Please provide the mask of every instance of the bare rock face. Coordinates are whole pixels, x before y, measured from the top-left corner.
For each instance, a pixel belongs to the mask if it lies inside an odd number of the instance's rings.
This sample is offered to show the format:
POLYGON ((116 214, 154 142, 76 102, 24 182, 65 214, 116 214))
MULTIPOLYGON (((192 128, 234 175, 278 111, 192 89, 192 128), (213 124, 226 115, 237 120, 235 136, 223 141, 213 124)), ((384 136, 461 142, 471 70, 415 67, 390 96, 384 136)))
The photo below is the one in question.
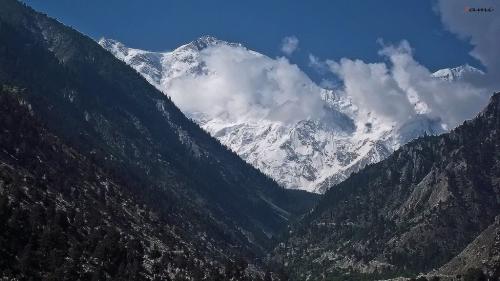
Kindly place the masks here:
POLYGON ((332 278, 342 278, 349 276, 357 280, 365 278, 369 280, 424 273, 440 268, 440 273, 461 273, 463 268, 484 268, 493 271, 498 264, 499 255, 497 249, 498 223, 494 221, 500 210, 500 94, 496 93, 491 99, 490 103, 475 119, 468 121, 449 133, 439 136, 419 138, 402 147, 384 161, 367 167, 327 192, 316 208, 295 226, 290 229, 288 240, 276 249, 276 258, 285 262, 298 281, 310 275, 312 280, 323 274, 332 278))

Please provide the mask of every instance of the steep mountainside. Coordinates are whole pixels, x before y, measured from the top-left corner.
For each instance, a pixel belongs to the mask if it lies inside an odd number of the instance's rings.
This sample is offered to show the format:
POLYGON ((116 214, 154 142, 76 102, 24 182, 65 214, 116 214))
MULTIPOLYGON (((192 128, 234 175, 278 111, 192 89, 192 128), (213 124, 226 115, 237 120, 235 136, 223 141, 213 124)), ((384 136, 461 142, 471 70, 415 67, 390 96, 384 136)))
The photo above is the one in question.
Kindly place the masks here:
POLYGON ((500 279, 500 217, 497 217, 494 222, 487 228, 458 255, 438 270, 437 273, 445 275, 449 275, 453 276, 466 274, 471 270, 477 269, 482 270, 489 276, 496 276, 500 279))
POLYGON ((232 256, 219 236, 213 235, 221 230, 203 224, 203 220, 209 220, 203 212, 180 210, 165 193, 155 192, 157 205, 152 204, 136 191, 134 186, 121 177, 111 176, 107 170, 96 163, 96 159, 85 157, 53 135, 38 121, 32 107, 23 99, 22 89, 3 86, 0 91, 0 278, 7 280, 183 280, 190 277, 196 280, 217 280, 235 278, 239 280, 260 279, 259 273, 246 270, 247 266, 242 257, 232 256), (198 236, 197 231, 208 231, 204 236, 198 236))
POLYGON ((286 188, 306 190, 323 194, 327 188, 345 179, 352 173, 368 164, 377 162, 385 158, 402 144, 424 134, 437 134, 443 132, 440 121, 422 114, 402 125, 387 123, 374 114, 362 116, 349 97, 318 86, 296 67, 285 68, 283 63, 246 48, 240 44, 224 42, 208 35, 169 52, 153 52, 130 48, 115 40, 102 39, 98 42, 106 49, 141 73, 151 84, 168 96, 190 117, 208 132, 250 164, 264 172, 286 188), (296 96, 271 108, 264 104, 269 100, 249 101, 250 107, 262 108, 264 113, 253 116, 243 116, 234 112, 247 97, 259 93, 268 97, 275 95, 280 99, 295 90, 300 98, 306 96, 320 103, 321 116, 308 116, 292 122, 284 122, 274 118, 291 108, 298 107, 296 111, 312 105, 294 104, 296 96), (185 101, 189 95, 193 100, 203 100, 202 94, 196 97, 196 87, 209 91, 212 84, 218 86, 215 90, 225 88, 227 77, 237 70, 246 71, 260 86, 245 93, 245 85, 235 86, 231 93, 217 95, 209 100, 215 108, 225 103, 231 104, 225 110, 214 113, 191 107, 194 101, 186 105, 185 101), (290 74, 294 79, 282 78, 290 74), (234 70, 228 72, 226 68, 234 70))
POLYGON ((386 160, 367 167, 327 192, 316 208, 292 229, 288 240, 276 249, 276 257, 284 261, 296 280, 303 280, 309 276, 313 280, 319 280, 324 276, 334 280, 358 280, 415 274, 439 268, 458 254, 484 230, 491 225, 500 210, 500 93, 493 96, 489 105, 473 120, 466 122, 448 134, 420 138, 400 148, 386 160))
MULTIPOLYGON (((19 99, 28 106, 30 111, 47 130, 83 157, 90 159, 97 169, 105 170, 111 181, 124 183, 130 193, 142 200, 147 208, 156 208, 157 212, 179 216, 169 225, 190 236, 185 240, 201 241, 202 245, 195 247, 196 251, 213 248, 221 257, 262 255, 274 242, 275 236, 281 232, 294 217, 310 209, 317 197, 305 192, 285 190, 220 144, 183 115, 170 100, 158 91, 133 70, 104 50, 92 40, 52 19, 38 13, 14 0, 0 0, 0 84, 5 88, 15 88, 19 99)), ((64 171, 60 171, 58 177, 65 178, 64 171)), ((113 222, 108 222, 112 226, 119 227, 113 222)))
POLYGON ((464 79, 473 75, 484 75, 484 72, 471 66, 467 64, 456 67, 441 69, 433 73, 432 76, 446 81, 452 81, 457 80, 464 79))

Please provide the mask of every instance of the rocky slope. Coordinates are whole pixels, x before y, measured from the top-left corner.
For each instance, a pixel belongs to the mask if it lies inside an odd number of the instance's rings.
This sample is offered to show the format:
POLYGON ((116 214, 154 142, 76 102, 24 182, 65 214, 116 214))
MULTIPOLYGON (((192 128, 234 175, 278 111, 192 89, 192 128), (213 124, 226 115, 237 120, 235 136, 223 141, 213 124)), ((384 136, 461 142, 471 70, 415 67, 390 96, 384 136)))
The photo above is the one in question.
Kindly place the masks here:
MULTIPOLYGON (((402 144, 424 134, 440 134, 443 130, 440 121, 421 113, 405 124, 388 123, 373 114, 361 117, 357 108, 348 97, 317 85, 298 69, 280 69, 285 64, 280 59, 274 60, 254 51, 247 49, 240 44, 224 42, 208 35, 169 52, 153 52, 130 48, 117 41, 109 39, 100 39, 99 44, 138 71, 153 85, 167 95, 190 117, 209 133, 249 163, 271 177, 286 188, 301 189, 322 194, 331 186, 347 178, 350 174, 371 163, 375 163, 385 158, 402 144), (242 100, 256 93, 239 93, 245 85, 235 87, 231 93, 206 100, 200 95, 187 104, 186 97, 193 95, 197 90, 192 87, 210 88, 215 84, 220 89, 226 86, 223 82, 230 75, 239 71, 247 71, 261 85, 251 91, 271 95, 286 96, 288 92, 300 91, 299 95, 317 98, 322 116, 306 116, 290 122, 277 121, 275 116, 297 105, 295 112, 299 113, 301 108, 314 105, 301 104, 295 105, 294 97, 279 105, 263 106, 264 113, 257 116, 240 116, 236 111, 242 100), (232 102, 230 106, 221 112, 200 111, 199 107, 192 107, 197 99, 210 104, 215 108, 226 102, 232 102), (282 78, 284 70, 291 72, 294 79, 282 78), (233 70, 226 73, 226 67, 233 70), (290 89, 288 84, 295 84, 290 89)), ((249 102, 250 106, 260 107, 263 100, 249 102)))
MULTIPOLYGON (((473 120, 467 122, 447 134, 420 138, 403 146, 385 160, 367 167, 327 192, 315 209, 290 230, 289 238, 276 249, 276 258, 284 261, 296 280, 321 280, 325 275, 328 280, 372 280, 404 275, 409 276, 439 268, 456 256, 483 231, 489 227, 500 212, 500 93, 492 97, 489 105, 473 120)), ((454 262, 442 269, 453 268, 454 262)), ((498 257, 490 257, 486 260, 495 261, 498 257)), ((493 229, 486 232, 496 235, 493 229)), ((465 256, 470 251, 465 249, 465 256)))
POLYGON ((452 276, 463 275, 472 270, 477 269, 482 270, 486 275, 500 278, 500 217, 497 217, 493 223, 489 226, 461 252, 449 262, 442 267, 437 272, 437 274, 452 276))

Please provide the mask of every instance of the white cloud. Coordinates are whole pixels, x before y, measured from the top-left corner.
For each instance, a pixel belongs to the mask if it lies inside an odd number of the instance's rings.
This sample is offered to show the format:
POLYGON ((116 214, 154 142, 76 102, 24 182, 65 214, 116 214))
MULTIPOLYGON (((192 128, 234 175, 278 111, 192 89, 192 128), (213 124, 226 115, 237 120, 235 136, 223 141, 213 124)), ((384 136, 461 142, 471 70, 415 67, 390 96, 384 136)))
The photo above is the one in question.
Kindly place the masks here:
POLYGON ((308 58, 309 60, 309 66, 311 67, 318 72, 318 73, 323 74, 327 71, 328 71, 328 65, 323 61, 319 59, 319 58, 312 54, 309 54, 308 58))
POLYGON ((170 80, 167 92, 182 110, 191 114, 202 113, 211 116, 223 116, 234 121, 253 119, 258 120, 265 119, 290 123, 309 118, 321 118, 324 113, 324 104, 321 98, 322 87, 334 88, 335 92, 348 94, 363 117, 371 114, 400 126, 420 114, 426 114, 434 119, 438 119, 449 128, 453 128, 464 120, 474 117, 486 104, 491 93, 488 89, 470 81, 455 81, 451 82, 433 78, 430 71, 414 59, 411 47, 408 42, 404 41, 397 45, 383 45, 379 53, 382 57, 382 61, 369 63, 361 60, 344 58, 338 61, 327 60, 323 61, 310 54, 310 65, 331 71, 339 80, 324 80, 320 87, 295 65, 283 57, 273 59, 249 50, 241 46, 215 45, 202 50, 198 56, 205 74, 193 75, 188 73, 170 80))
POLYGON ((289 56, 293 53, 298 49, 299 41, 297 37, 293 36, 289 36, 282 39, 281 51, 288 56, 289 56))
POLYGON ((424 113, 439 119, 451 129, 464 120, 471 118, 484 107, 488 100, 490 93, 484 89, 463 81, 448 82, 433 78, 430 71, 425 67, 414 60, 410 46, 408 42, 404 41, 396 46, 383 46, 379 53, 389 62, 367 63, 363 61, 343 58, 339 62, 327 61, 331 71, 341 79, 344 86, 341 90, 352 97, 354 103, 365 113, 372 112, 398 124, 402 124, 417 114, 424 113), (424 104, 422 112, 415 106, 415 99, 424 104))
POLYGON ((320 97, 321 89, 306 76, 297 66, 292 64, 285 58, 273 59, 248 50, 246 48, 223 45, 217 45, 201 51, 200 56, 209 74, 198 76, 185 75, 173 79, 170 83, 168 93, 180 108, 185 112, 195 113, 199 112, 213 116, 224 116, 233 120, 244 119, 270 119, 285 122, 292 122, 311 117, 319 117, 323 111, 323 103, 320 97))
POLYGON ((360 60, 352 60, 343 58, 338 62, 328 61, 332 72, 339 76, 344 85, 344 91, 351 97, 353 101, 364 114, 373 113, 377 115, 396 122, 404 122, 410 118, 414 111, 405 94, 399 87, 384 63, 366 63, 360 60))
MULTIPOLYGON (((379 53, 385 60, 381 62, 369 63, 361 60, 344 58, 338 61, 327 60, 326 63, 331 71, 339 78, 342 85, 339 90, 350 96, 361 112, 366 114, 373 113, 397 124, 402 124, 418 114, 426 114, 439 119, 449 128, 453 128, 465 120, 472 118, 487 104, 490 95, 494 92, 500 90, 500 26, 500 18, 494 13, 475 13, 465 12, 465 7, 486 8, 492 7, 496 10, 500 9, 494 0, 479 0, 475 1, 463 0, 450 1, 444 0, 438 0, 435 8, 440 14, 444 27, 455 34, 460 38, 469 41, 474 47, 470 54, 481 62, 486 68, 486 75, 472 74, 464 75, 460 81, 443 81, 432 77, 430 70, 416 61, 413 56, 412 50, 408 42, 402 41, 398 46, 386 45, 380 40, 382 47, 379 53)), ((309 65, 320 72, 324 69, 324 62, 313 55, 309 55, 309 65)))

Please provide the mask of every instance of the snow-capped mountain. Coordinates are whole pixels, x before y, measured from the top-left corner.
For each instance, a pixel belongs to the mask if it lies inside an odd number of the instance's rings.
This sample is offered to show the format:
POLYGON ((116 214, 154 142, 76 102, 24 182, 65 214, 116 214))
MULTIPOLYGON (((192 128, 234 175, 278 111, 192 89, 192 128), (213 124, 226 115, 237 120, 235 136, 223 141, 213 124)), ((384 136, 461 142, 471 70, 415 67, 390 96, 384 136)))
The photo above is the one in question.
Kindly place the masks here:
POLYGON ((100 39, 99 44, 141 73, 149 82, 171 98, 190 118, 249 163, 258 168, 286 188, 301 189, 322 194, 331 186, 344 180, 352 173, 369 164, 382 160, 401 145, 414 138, 425 134, 436 134, 443 131, 441 121, 425 115, 418 115, 402 125, 391 122, 373 114, 361 114, 350 98, 342 93, 319 87, 294 65, 283 58, 273 59, 247 49, 240 44, 230 43, 206 36, 169 52, 153 52, 129 48, 114 40, 100 39))
POLYGON ((484 72, 467 64, 452 68, 447 68, 441 69, 433 73, 432 74, 433 77, 441 79, 447 81, 453 81, 462 79, 470 75, 482 75, 485 73, 484 72))

